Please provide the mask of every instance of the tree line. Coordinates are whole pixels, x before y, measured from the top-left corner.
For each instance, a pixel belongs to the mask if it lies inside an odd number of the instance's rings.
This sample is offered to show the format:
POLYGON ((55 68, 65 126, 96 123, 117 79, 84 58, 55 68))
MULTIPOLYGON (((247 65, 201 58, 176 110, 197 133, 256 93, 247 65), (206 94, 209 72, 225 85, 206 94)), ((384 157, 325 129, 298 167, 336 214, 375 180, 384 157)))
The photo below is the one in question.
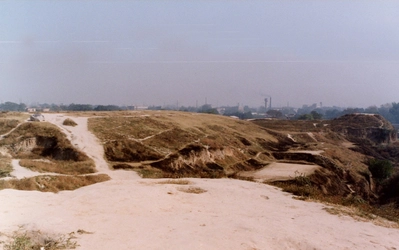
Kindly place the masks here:
MULTIPOLYGON (((219 113, 218 109, 214 108, 209 104, 206 104, 199 107, 186 107, 182 106, 177 108, 175 107, 149 106, 148 109, 153 110, 177 110, 191 112, 195 112, 216 114, 220 114, 228 116, 235 116, 241 119, 264 118, 266 113, 268 117, 280 119, 293 119, 308 120, 333 119, 347 114, 358 113, 362 113, 379 114, 389 121, 394 124, 399 124, 399 103, 393 102, 379 106, 381 107, 371 106, 367 108, 343 108, 335 106, 333 107, 319 107, 315 104, 310 106, 304 105, 300 108, 296 110, 291 107, 285 107, 278 109, 271 109, 267 110, 263 107, 258 108, 251 108, 246 106, 241 110, 236 107, 222 107, 223 112, 219 113)), ((46 104, 31 105, 30 107, 35 108, 39 111, 45 109, 56 112, 65 111, 108 111, 135 110, 134 106, 103 105, 77 104, 73 103, 68 105, 46 104)), ((26 111, 27 105, 22 103, 5 102, 0 104, 0 111, 26 111)))

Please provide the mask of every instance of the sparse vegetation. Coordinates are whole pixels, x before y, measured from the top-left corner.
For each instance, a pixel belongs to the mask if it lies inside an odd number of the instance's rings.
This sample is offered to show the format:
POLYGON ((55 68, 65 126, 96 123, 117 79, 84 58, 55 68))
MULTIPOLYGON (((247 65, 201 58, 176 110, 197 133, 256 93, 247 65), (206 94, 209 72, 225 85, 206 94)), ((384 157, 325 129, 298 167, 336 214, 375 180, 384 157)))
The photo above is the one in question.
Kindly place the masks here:
POLYGON ((74 175, 85 174, 95 173, 96 171, 94 162, 90 159, 83 161, 64 161, 32 159, 23 159, 18 163, 22 166, 41 173, 46 172, 74 175))
POLYGON ((187 185, 192 183, 188 180, 182 179, 168 179, 170 180, 166 180, 162 181, 156 183, 159 184, 168 184, 183 185, 187 185))
POLYGON ((6 235, 8 239, 4 242, 1 242, 3 245, 4 250, 39 250, 43 249, 48 250, 74 249, 78 246, 74 232, 64 235, 51 235, 44 233, 39 230, 26 230, 21 226, 20 229, 14 232, 10 235, 6 235))
POLYGON ((110 180, 109 176, 105 174, 100 174, 96 175, 74 176, 61 176, 45 175, 28 178, 4 180, 0 180, 0 189, 34 190, 45 192, 52 192, 56 193, 60 191, 67 190, 74 190, 86 186, 105 181, 110 180))
MULTIPOLYGON (((2 140, 0 140, 0 145, 7 149, 11 153, 13 157, 23 159, 19 162, 23 166, 39 172, 51 172, 63 174, 86 174, 95 172, 95 166, 93 161, 83 153, 74 148, 64 134, 55 126, 45 122, 40 123, 25 123, 20 126, 2 140)), ((5 159, 0 159, 0 171, 9 171, 7 158, 1 157, 5 159)))
MULTIPOLYGON (((381 190, 382 196, 381 194, 380 200, 382 204, 391 204, 399 210, 399 173, 398 173, 381 183, 381 190)), ((399 211, 398 214, 399 216, 399 211)))
POLYGON ((74 126, 72 127, 77 126, 77 123, 73 120, 69 118, 68 118, 63 121, 63 125, 68 126, 74 126))
POLYGON ((11 165, 11 158, 6 156, 1 153, 0 154, 0 178, 9 176, 13 169, 11 165))
MULTIPOLYGON (((126 118, 114 113, 101 115, 109 117, 89 118, 89 129, 97 135, 106 148, 107 158, 115 168, 132 169, 138 172, 142 177, 153 178, 181 178, 185 177, 212 178, 228 177, 241 179, 239 172, 259 169, 271 162, 285 162, 301 164, 315 164, 323 167, 310 176, 298 174, 289 181, 273 183, 287 191, 298 195, 304 199, 316 199, 324 202, 357 207, 363 211, 376 213, 388 218, 395 214, 395 210, 377 205, 377 195, 370 188, 370 172, 364 161, 366 155, 359 149, 365 145, 353 139, 360 138, 376 145, 390 140, 393 127, 380 116, 370 115, 349 115, 332 121, 320 120, 297 120, 293 121, 273 120, 238 121, 234 119, 203 114, 194 114, 171 112, 145 112, 133 113, 125 112, 126 118), (351 149, 346 148, 343 143, 353 143, 351 149), (381 139, 380 127, 387 131, 381 139), (304 151, 317 151, 321 153, 308 153, 304 151)), ((311 117, 320 119, 319 113, 313 112, 311 117)), ((377 152, 371 146, 368 152, 377 152)), ((390 150, 392 158, 396 151, 390 150)))
POLYGON ((161 177, 166 178, 196 177, 203 178, 219 178, 224 177, 229 173, 239 170, 252 170, 258 168, 248 161, 264 148, 255 140, 258 136, 268 141, 273 137, 257 126, 251 123, 220 116, 216 116, 205 114, 194 114, 179 112, 145 112, 135 113, 126 113, 127 117, 120 116, 116 117, 110 114, 109 117, 89 118, 89 128, 103 143, 107 160, 115 163, 114 168, 134 169, 144 177, 157 178, 161 177), (139 164, 131 168, 131 163, 139 164))
POLYGON ((8 132, 12 129, 16 127, 20 122, 19 120, 13 119, 8 119, 0 118, 0 135, 4 134, 8 132))
POLYGON ((399 228, 399 223, 398 221, 388 220, 385 218, 376 215, 375 212, 377 210, 368 211, 360 208, 356 206, 344 206, 332 204, 326 204, 329 206, 324 208, 324 210, 334 215, 343 216, 349 216, 359 221, 370 221, 374 224, 380 226, 391 228, 399 228))
POLYGON ((208 191, 199 187, 189 187, 187 188, 178 188, 179 191, 187 193, 200 194, 208 191))
POLYGON ((6 136, 3 140, 0 140, 0 146, 8 147, 11 154, 16 157, 21 158, 34 158, 50 156, 59 160, 85 160, 88 158, 81 152, 77 151, 63 133, 54 125, 44 122, 39 123, 25 123, 20 126, 10 134, 6 136), (32 146, 32 150, 26 150, 26 145, 32 146))
POLYGON ((291 193, 297 196, 296 199, 321 202, 330 205, 336 205, 335 208, 327 210, 331 213, 342 214, 356 216, 370 220, 374 220, 379 216, 394 222, 395 227, 399 227, 399 210, 395 208, 392 204, 382 205, 373 204, 365 200, 360 196, 355 194, 344 196, 338 193, 326 193, 326 190, 317 185, 313 184, 312 176, 307 177, 297 176, 294 180, 269 183, 282 188, 283 191, 291 193))
POLYGON ((392 175, 393 171, 393 166, 391 162, 387 160, 374 159, 370 159, 368 163, 368 167, 374 178, 380 181, 381 181, 388 178, 392 175))

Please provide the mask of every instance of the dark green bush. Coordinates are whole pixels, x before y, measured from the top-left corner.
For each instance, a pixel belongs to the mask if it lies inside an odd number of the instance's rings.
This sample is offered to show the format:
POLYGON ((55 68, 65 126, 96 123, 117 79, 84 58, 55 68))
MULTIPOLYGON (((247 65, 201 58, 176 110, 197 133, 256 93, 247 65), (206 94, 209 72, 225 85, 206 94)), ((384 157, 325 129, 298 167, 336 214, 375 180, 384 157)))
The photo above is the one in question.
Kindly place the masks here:
POLYGON ((381 192, 382 194, 380 198, 382 204, 392 203, 392 202, 396 204, 397 207, 399 207, 399 174, 395 174, 395 175, 388 179, 382 183, 382 188, 381 192))
POLYGON ((387 160, 371 159, 368 164, 368 167, 374 178, 382 180, 385 179, 389 178, 392 174, 393 170, 393 166, 390 161, 387 160))

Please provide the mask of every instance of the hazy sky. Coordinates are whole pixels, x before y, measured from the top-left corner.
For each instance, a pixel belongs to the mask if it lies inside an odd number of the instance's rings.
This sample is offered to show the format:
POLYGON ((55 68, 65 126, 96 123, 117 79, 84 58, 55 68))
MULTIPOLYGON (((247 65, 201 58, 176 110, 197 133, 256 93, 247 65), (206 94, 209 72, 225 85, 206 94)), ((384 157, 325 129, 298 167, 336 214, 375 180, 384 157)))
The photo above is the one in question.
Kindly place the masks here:
POLYGON ((297 106, 322 102, 324 106, 340 106, 365 107, 399 101, 399 1, 361 0, 301 0, 252 1, 206 0, 157 1, 153 0, 129 1, 119 0, 37 1, 0 0, 0 100, 17 102, 113 104, 120 105, 152 105, 175 104, 189 106, 202 105, 207 100, 208 104, 219 105, 234 105, 238 103, 253 106, 261 106, 266 96, 272 96, 273 106, 297 106))

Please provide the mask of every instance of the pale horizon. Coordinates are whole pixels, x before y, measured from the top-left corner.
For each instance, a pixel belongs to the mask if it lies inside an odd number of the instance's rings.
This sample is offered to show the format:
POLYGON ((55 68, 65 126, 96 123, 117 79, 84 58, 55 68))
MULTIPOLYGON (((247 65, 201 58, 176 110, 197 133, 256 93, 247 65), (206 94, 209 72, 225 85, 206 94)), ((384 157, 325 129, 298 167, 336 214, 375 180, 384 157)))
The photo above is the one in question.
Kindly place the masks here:
POLYGON ((177 102, 182 106, 193 106, 207 102, 215 106, 234 106, 238 103, 254 107, 262 106, 265 96, 271 96, 275 107, 289 105, 295 107, 323 102, 323 106, 358 107, 379 106, 387 103, 398 102, 399 56, 399 2, 393 1, 378 2, 374 1, 248 1, 107 1, 14 1, 6 0, 0 2, 0 100, 5 101, 31 103, 77 103, 99 105, 171 105, 177 102))

